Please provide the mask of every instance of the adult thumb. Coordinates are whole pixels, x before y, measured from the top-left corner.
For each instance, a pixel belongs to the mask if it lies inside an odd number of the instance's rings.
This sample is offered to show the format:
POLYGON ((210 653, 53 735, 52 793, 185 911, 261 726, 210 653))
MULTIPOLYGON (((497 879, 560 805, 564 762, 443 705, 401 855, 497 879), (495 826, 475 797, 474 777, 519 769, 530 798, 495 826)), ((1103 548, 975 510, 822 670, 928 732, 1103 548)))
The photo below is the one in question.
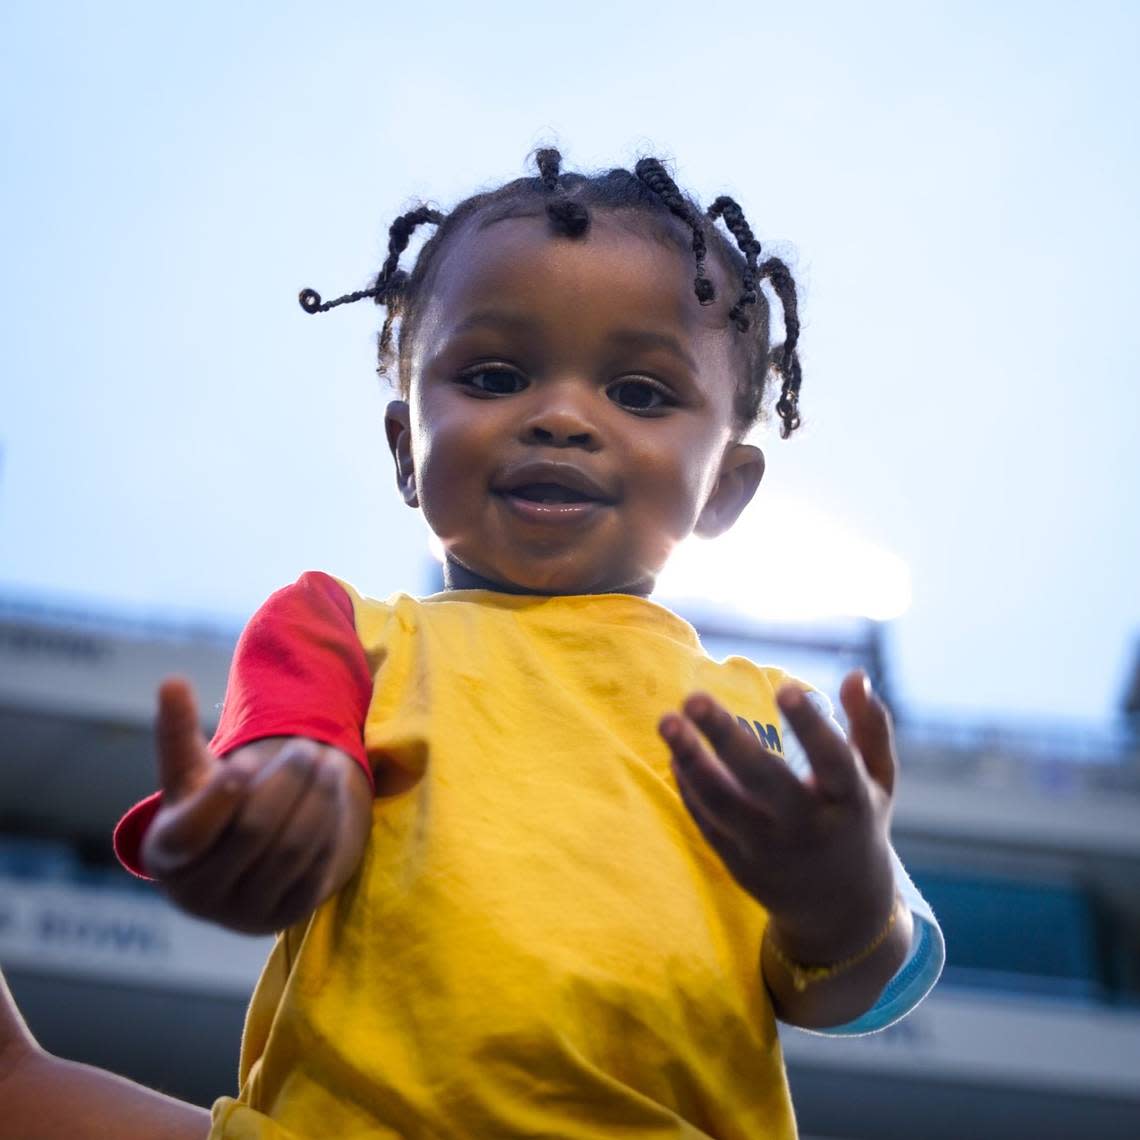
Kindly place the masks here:
POLYGON ((159 687, 156 732, 160 784, 165 799, 172 802, 192 793, 210 777, 217 762, 208 750, 208 744, 199 724, 196 698, 189 682, 181 678, 169 678, 159 687))

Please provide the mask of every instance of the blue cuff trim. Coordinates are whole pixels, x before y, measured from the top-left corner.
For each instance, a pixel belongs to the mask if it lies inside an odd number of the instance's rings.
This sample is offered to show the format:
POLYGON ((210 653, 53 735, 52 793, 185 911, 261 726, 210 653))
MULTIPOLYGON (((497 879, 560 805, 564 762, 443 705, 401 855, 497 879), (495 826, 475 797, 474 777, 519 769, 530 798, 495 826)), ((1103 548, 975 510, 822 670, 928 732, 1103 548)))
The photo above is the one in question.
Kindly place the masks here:
POLYGON ((945 955, 943 936, 937 924, 918 914, 914 914, 914 937, 908 958, 892 978, 873 1007, 858 1018, 845 1024, 816 1030, 803 1030, 829 1036, 857 1036, 881 1031, 909 1014, 927 995, 936 983, 942 971, 945 955))

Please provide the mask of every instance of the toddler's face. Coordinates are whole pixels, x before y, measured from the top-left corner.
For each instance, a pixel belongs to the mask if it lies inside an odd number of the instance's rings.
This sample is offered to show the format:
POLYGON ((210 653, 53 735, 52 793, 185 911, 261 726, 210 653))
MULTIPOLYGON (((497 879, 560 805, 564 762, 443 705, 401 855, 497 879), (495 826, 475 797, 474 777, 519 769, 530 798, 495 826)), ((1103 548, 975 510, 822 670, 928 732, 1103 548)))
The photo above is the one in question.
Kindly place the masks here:
POLYGON ((419 506, 446 551, 448 585, 555 594, 621 592, 647 594, 674 545, 696 529, 711 534, 727 528, 754 492, 764 467, 759 450, 737 442, 732 411, 738 352, 725 315, 739 291, 710 256, 707 270, 717 286, 717 302, 703 309, 693 293, 694 261, 671 246, 632 235, 596 210, 585 240, 551 236, 545 217, 501 220, 480 231, 471 225, 444 250, 433 294, 411 347, 410 398, 390 405, 387 426, 401 490, 410 505, 419 506))

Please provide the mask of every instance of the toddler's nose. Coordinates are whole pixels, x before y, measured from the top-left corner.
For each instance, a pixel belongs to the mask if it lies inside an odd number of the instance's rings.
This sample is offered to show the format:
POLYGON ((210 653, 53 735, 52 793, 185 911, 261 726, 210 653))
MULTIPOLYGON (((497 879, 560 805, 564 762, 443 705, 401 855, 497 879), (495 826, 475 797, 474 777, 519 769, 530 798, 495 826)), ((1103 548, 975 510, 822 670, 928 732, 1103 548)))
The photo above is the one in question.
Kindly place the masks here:
POLYGON ((558 447, 581 447, 587 449, 593 449, 593 434, 587 431, 575 432, 567 430, 564 426, 554 427, 545 427, 534 424, 525 435, 526 442, 558 447))
POLYGON ((599 446, 598 434, 595 427, 577 404, 568 398, 556 401, 548 401, 524 422, 521 433, 523 442, 554 447, 576 447, 595 451, 599 446))

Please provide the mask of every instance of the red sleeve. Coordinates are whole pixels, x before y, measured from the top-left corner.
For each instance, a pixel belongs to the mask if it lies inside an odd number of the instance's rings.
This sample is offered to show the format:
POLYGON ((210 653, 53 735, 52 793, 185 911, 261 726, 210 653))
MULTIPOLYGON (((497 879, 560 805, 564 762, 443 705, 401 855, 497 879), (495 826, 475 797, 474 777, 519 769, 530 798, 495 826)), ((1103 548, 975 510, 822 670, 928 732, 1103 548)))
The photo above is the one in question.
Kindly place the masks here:
MULTIPOLYGON (((238 640, 230 670, 220 721, 209 748, 219 757, 261 738, 276 736, 304 736, 333 746, 354 757, 362 766, 372 788, 376 785, 363 743, 363 729, 372 694, 373 680, 367 658, 356 632, 354 605, 344 589, 329 575, 311 570, 302 575, 297 582, 274 593, 254 615, 238 640)), ((113 842, 118 859, 130 873, 146 879, 139 856, 143 835, 162 803, 159 791, 133 806, 115 827, 113 842)))

